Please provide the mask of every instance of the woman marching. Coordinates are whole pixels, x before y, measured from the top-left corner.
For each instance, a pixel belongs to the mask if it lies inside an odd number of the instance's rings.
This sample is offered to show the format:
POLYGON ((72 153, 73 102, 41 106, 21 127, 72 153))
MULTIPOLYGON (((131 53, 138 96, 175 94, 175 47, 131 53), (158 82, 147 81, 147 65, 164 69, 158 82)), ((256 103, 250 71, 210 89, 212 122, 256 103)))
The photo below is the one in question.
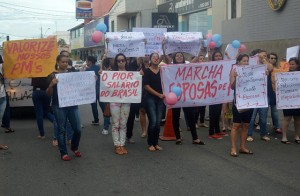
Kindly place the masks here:
POLYGON ((47 95, 52 97, 52 107, 55 118, 57 122, 58 130, 58 137, 57 135, 58 145, 62 160, 67 161, 71 160, 71 158, 68 154, 66 144, 66 131, 65 127, 67 120, 69 121, 71 126, 74 131, 71 142, 71 149, 74 153, 76 157, 81 157, 81 153, 78 149, 79 144, 81 136, 81 130, 79 113, 78 106, 72 106, 59 108, 57 85, 59 81, 55 76, 55 74, 67 73, 68 62, 69 58, 63 55, 58 55, 56 59, 57 66, 57 71, 52 73, 48 77, 50 83, 46 91, 47 95))
MULTIPOLYGON (((240 128, 242 122, 242 129, 240 139, 240 149, 239 151, 240 153, 252 155, 254 153, 245 147, 247 136, 248 129, 252 114, 253 110, 254 109, 250 109, 241 113, 239 113, 237 109, 235 104, 236 102, 236 78, 237 74, 233 68, 230 74, 230 83, 231 87, 234 91, 234 98, 232 106, 233 120, 233 126, 231 132, 231 151, 230 155, 234 157, 237 157, 238 155, 236 150, 236 146, 238 131, 240 128)), ((246 54, 240 54, 237 59, 237 60, 236 64, 241 66, 248 65, 249 60, 249 56, 246 54)))
MULTIPOLYGON (((205 143, 199 139, 196 130, 196 126, 195 121, 196 123, 195 117, 196 119, 195 112, 195 107, 184 107, 183 110, 186 118, 187 124, 190 129, 192 136, 192 140, 193 138, 192 144, 201 145, 205 145, 205 143)), ((180 134, 179 125, 180 116, 181 108, 172 108, 172 122, 176 138, 176 145, 181 145, 182 143, 182 139, 180 134)), ((173 57, 173 64, 185 64, 185 59, 183 53, 180 52, 176 52, 173 57)), ((198 56, 192 60, 192 63, 197 62, 199 58, 200 54, 200 51, 198 56)), ((163 44, 163 50, 165 54, 165 45, 166 41, 164 39, 163 44)))
POLYGON ((161 80, 160 69, 159 65, 160 61, 159 54, 157 53, 152 53, 150 56, 150 64, 149 68, 144 70, 143 82, 146 93, 144 99, 144 104, 149 121, 148 130, 148 150, 150 151, 163 150, 163 148, 158 145, 158 142, 160 130, 160 122, 162 118, 164 106, 163 100, 165 96, 162 91, 161 80))

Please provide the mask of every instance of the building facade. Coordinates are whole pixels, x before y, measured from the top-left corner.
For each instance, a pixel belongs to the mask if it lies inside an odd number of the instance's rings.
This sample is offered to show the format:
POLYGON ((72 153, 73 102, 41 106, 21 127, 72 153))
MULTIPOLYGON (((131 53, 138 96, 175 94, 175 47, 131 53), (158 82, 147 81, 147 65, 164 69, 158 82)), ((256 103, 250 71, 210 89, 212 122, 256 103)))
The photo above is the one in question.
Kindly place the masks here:
POLYGON ((223 43, 228 43, 235 39, 239 40, 247 46, 249 52, 254 49, 259 48, 267 50, 269 52, 274 52, 278 54, 280 58, 284 58, 286 54, 286 48, 297 45, 299 45, 300 39, 300 25, 299 21, 300 15, 300 0, 288 0, 284 1, 280 0, 274 1, 261 0, 241 1, 237 4, 235 4, 236 0, 227 0, 227 8, 232 16, 228 14, 227 20, 222 22, 222 35, 223 43), (280 3, 285 3, 279 8, 280 3))

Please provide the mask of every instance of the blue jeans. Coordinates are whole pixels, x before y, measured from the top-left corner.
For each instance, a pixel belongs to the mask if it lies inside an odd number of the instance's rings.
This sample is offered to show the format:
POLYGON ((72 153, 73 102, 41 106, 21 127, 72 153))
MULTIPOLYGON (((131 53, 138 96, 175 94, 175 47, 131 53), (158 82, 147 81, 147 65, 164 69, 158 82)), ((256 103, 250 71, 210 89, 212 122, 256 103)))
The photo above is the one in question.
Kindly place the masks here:
MULTIPOLYGON (((103 116, 103 122, 104 120, 103 125, 103 129, 108 130, 109 129, 110 121, 110 117, 107 117, 103 116)), ((104 112, 105 106, 106 103, 104 102, 99 102, 99 104, 101 108, 102 112, 104 112)))
POLYGON ((259 114, 259 120, 260 132, 260 136, 262 137, 266 135, 267 135, 267 121, 268 107, 266 108, 255 108, 253 111, 253 112, 249 126, 248 131, 248 136, 252 136, 253 132, 254 124, 257 113, 259 114))
POLYGON ((148 94, 145 97, 145 107, 147 115, 149 120, 148 129, 148 145, 151 146, 156 146, 158 143, 159 136, 160 130, 160 122, 162 118, 164 107, 164 105, 163 100, 155 96, 148 94))
POLYGON ((54 129, 54 138, 57 138, 58 129, 57 127, 57 123, 55 119, 53 114, 49 112, 50 103, 51 101, 51 97, 47 96, 45 91, 41 90, 34 90, 32 94, 32 98, 34 106, 37 124, 38 126, 40 136, 44 136, 45 134, 44 129, 44 125, 43 123, 44 117, 47 117, 49 121, 50 121, 53 123, 54 129))
POLYGON ((0 100, 0 119, 2 119, 5 111, 6 105, 6 97, 1 97, 0 100))
POLYGON ((66 127, 67 120, 69 121, 71 126, 74 131, 72 138, 71 145, 71 150, 74 151, 78 150, 78 148, 81 136, 81 127, 79 113, 78 106, 73 106, 61 108, 53 104, 52 108, 57 122, 58 128, 58 138, 57 136, 58 142, 58 146, 62 157, 63 156, 67 154, 68 154, 66 144, 66 131, 65 127, 66 127))
POLYGON ((280 123, 279 119, 278 112, 276 105, 272 105, 271 107, 270 105, 271 110, 271 114, 273 125, 275 128, 276 129, 280 129, 280 123))

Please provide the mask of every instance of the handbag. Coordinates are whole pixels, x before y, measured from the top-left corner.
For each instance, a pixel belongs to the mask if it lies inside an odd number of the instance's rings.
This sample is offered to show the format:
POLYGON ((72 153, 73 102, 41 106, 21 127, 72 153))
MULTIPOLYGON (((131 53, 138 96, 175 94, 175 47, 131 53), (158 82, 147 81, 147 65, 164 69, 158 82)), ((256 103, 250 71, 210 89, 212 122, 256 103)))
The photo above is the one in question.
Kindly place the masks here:
POLYGON ((111 103, 105 103, 105 105, 103 115, 105 117, 111 117, 110 104, 111 103))

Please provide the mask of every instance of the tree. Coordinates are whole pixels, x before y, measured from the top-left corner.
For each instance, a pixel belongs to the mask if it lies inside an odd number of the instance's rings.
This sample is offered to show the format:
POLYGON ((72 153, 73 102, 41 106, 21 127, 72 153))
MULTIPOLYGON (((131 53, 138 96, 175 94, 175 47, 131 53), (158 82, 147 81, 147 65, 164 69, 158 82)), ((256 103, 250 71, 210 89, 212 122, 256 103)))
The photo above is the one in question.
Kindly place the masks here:
POLYGON ((58 42, 58 46, 61 47, 63 47, 67 45, 65 40, 63 38, 59 38, 58 42))

